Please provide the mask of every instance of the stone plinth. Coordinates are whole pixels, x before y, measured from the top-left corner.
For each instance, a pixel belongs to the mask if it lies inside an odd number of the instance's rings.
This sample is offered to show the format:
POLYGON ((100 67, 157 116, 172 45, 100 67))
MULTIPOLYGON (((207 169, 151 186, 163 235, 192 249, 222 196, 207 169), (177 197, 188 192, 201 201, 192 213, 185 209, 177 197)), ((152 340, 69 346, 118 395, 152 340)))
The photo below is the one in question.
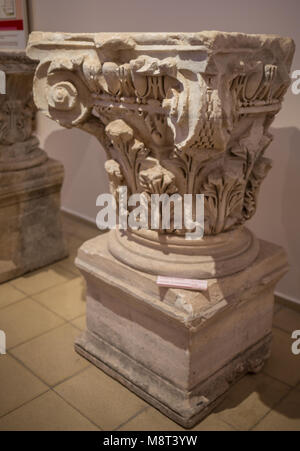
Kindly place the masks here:
POLYGON ((35 115, 35 108, 32 97, 32 86, 34 73, 36 66, 22 51, 0 51, 0 68, 6 75, 6 94, 0 96, 0 238, 0 283, 63 258, 67 255, 62 232, 62 227, 60 215, 60 192, 63 181, 64 171, 63 166, 58 162, 48 158, 46 153, 40 149, 38 140, 33 134, 35 115))
POLYGON ((77 127, 95 136, 107 154, 106 171, 118 206, 121 187, 126 186, 129 195, 139 193, 149 200, 153 194, 191 194, 195 206, 197 194, 204 194, 204 238, 186 241, 188 229, 177 227, 173 216, 168 230, 115 230, 82 245, 76 262, 87 282, 87 330, 76 344, 77 351, 181 424, 190 427, 206 415, 220 400, 230 385, 247 372, 258 372, 270 351, 274 285, 288 269, 283 249, 257 239, 243 224, 255 214, 260 186, 271 166, 271 160, 263 155, 272 139, 268 129, 279 109, 290 82, 289 73, 294 51, 292 39, 275 36, 213 32, 198 33, 102 33, 92 34, 32 33, 27 50, 29 57, 39 62, 34 79, 34 98, 37 106, 49 117, 66 127, 77 127), (208 291, 203 293, 171 289, 157 289, 156 275, 208 279, 208 291))
POLYGON ((285 252, 279 247, 261 240, 259 254, 255 262, 246 269, 231 276, 209 280, 208 291, 203 293, 185 290, 158 288, 155 276, 137 271, 119 262, 108 250, 109 235, 105 234, 87 242, 80 248, 76 262, 87 283, 87 331, 76 341, 76 350, 100 368, 115 378, 176 421, 186 427, 191 427, 210 412, 223 398, 224 394, 232 384, 248 372, 259 372, 270 353, 274 286, 286 271, 287 267, 285 252))

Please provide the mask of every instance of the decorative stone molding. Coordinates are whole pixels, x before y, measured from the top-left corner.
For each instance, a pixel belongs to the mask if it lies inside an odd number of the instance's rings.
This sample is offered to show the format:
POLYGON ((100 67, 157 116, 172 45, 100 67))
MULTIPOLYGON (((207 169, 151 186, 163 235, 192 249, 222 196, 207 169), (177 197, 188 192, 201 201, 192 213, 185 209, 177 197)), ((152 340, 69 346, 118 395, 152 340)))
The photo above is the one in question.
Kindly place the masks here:
POLYGON ((22 51, 0 51, 0 69, 5 73, 6 83, 6 93, 0 96, 0 236, 0 282, 7 280, 67 256, 63 240, 59 207, 60 203, 59 198, 63 177, 63 168, 61 164, 49 159, 46 153, 39 148, 39 142, 34 133, 36 109, 33 102, 32 89, 33 77, 36 66, 22 51))
POLYGON ((244 224, 256 211, 260 185, 271 167, 271 161, 263 155, 272 139, 269 128, 278 111, 290 82, 289 73, 295 46, 290 38, 209 31, 198 33, 100 33, 91 34, 31 33, 27 51, 29 57, 38 62, 34 83, 34 102, 47 116, 68 128, 77 127, 95 136, 107 153, 106 169, 112 191, 118 200, 121 185, 127 185, 128 194, 143 193, 147 198, 152 194, 193 194, 205 194, 205 233, 202 239, 186 241, 181 230, 116 230, 87 242, 80 248, 76 262, 87 281, 87 332, 75 342, 77 351, 178 422, 189 428, 208 414, 233 382, 247 372, 259 371, 269 354, 274 285, 288 269, 284 252, 278 247, 256 239, 244 224), (154 275, 209 279, 207 293, 188 292, 188 290, 157 288, 154 275))

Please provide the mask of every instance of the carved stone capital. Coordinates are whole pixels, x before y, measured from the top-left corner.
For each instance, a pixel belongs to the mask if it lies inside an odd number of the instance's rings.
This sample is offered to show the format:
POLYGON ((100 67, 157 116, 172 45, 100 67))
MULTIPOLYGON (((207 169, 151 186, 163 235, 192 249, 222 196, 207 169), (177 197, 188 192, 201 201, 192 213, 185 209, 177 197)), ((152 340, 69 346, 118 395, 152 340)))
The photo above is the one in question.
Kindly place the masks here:
POLYGON ((0 68, 5 74, 5 87, 6 93, 0 96, 0 172, 18 170, 39 165, 47 160, 47 156, 45 152, 40 149, 38 139, 33 135, 36 109, 33 101, 32 92, 32 87, 34 72, 36 68, 36 64, 27 57, 24 51, 0 51, 0 68))
POLYGON ((67 256, 60 215, 60 192, 63 181, 64 171, 62 164, 48 157, 45 151, 39 148, 39 142, 34 133, 36 108, 33 101, 32 88, 33 80, 36 64, 26 56, 25 51, 3 50, 0 53, 0 70, 5 73, 5 93, 0 95, 0 250, 0 283, 4 282, 62 259, 67 256))
POLYGON ((196 33, 179 33, 115 34, 111 33, 85 34, 37 33, 31 33, 28 48, 28 55, 39 62, 34 81, 34 98, 39 109, 65 127, 80 127, 95 135, 105 148, 108 156, 119 164, 119 171, 131 192, 151 191, 151 181, 140 172, 141 165, 147 166, 147 160, 156 159, 156 177, 173 179, 178 193, 204 193, 206 201, 206 234, 216 234, 233 228, 249 219, 255 212, 259 186, 270 167, 270 161, 264 158, 263 154, 271 139, 268 129, 276 113, 280 110, 283 97, 290 83, 289 72, 294 49, 293 40, 273 36, 210 32, 196 33))
MULTIPOLYGON (((205 236, 236 230, 254 215, 256 209, 259 187, 271 166, 271 161, 263 156, 272 138, 268 130, 276 114, 280 110, 283 97, 290 83, 289 73, 295 45, 291 39, 276 36, 215 32, 196 33, 119 33, 73 34, 36 32, 31 34, 27 52, 30 58, 39 62, 34 79, 34 97, 36 104, 45 114, 65 127, 78 127, 96 136, 107 152, 108 160, 106 166, 112 192, 117 194, 119 185, 127 185, 129 193, 154 193, 205 194, 205 236)), ((173 235, 180 235, 183 231, 173 230, 173 235)))

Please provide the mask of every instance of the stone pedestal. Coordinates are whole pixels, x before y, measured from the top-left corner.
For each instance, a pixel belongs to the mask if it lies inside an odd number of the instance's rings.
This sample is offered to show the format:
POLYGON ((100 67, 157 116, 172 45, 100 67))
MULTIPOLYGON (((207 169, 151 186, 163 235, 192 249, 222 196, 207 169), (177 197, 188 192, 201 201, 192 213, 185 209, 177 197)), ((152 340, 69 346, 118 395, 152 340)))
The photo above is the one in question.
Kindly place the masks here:
POLYGON ((38 140, 33 134, 35 115, 35 109, 32 98, 32 89, 33 77, 36 66, 26 56, 24 52, 16 51, 0 51, 0 69, 6 73, 6 95, 0 95, 0 268, 0 283, 66 257, 67 253, 63 237, 60 213, 60 192, 63 181, 64 171, 63 166, 58 162, 48 158, 46 153, 40 149, 38 140))
MULTIPOLYGON (((33 33, 29 39, 28 55, 39 62, 34 81, 34 96, 37 106, 49 117, 66 127, 77 127, 95 136, 107 153, 106 169, 117 206, 122 187, 127 187, 128 195, 140 193, 149 201, 152 195, 190 194, 195 206, 197 194, 204 194, 204 238, 186 241, 188 229, 176 227, 173 215, 169 229, 150 230, 117 229, 86 243, 80 248, 76 262, 87 282, 87 330, 76 342, 77 351, 180 424, 191 427, 210 412, 234 382, 246 373, 259 371, 270 353, 274 285, 288 269, 284 251, 275 245, 258 240, 243 224, 255 214, 260 186, 272 163, 263 155, 272 139, 268 129, 279 109, 290 82, 289 72, 294 52, 293 40, 274 36, 213 32, 198 33, 105 33, 91 34, 33 33), (156 275, 208 279, 208 292, 157 288, 156 275)), ((129 205, 126 215, 133 209, 129 205)))
POLYGON ((185 290, 158 288, 155 276, 137 271, 121 263, 112 256, 108 249, 109 233, 85 243, 79 250, 76 262, 87 283, 87 331, 76 342, 76 351, 177 422, 186 427, 192 427, 212 410, 222 399, 229 387, 246 373, 259 371, 270 354, 274 286, 287 270, 286 255, 280 247, 260 240, 260 252, 255 262, 246 269, 231 276, 209 280, 208 291, 203 293, 185 290))

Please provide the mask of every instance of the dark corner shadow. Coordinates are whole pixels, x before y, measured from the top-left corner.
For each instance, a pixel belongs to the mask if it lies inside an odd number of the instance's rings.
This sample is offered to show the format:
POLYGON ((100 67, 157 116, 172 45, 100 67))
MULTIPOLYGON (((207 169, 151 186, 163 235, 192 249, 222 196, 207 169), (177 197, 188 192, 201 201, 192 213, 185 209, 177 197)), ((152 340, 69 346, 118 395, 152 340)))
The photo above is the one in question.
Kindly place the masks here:
MULTIPOLYGON (((228 411, 233 410, 241 404, 254 393, 258 396, 260 401, 266 406, 266 410, 265 414, 274 411, 287 418, 292 419, 300 419, 300 411, 296 412, 296 409, 292 409, 284 402, 285 398, 291 394, 291 389, 290 391, 286 385, 286 391, 277 392, 279 386, 283 387, 283 383, 264 374, 263 378, 259 375, 263 374, 261 372, 257 374, 248 374, 238 382, 239 387, 233 386, 225 395, 224 399, 212 412, 216 414, 228 411)), ((247 409, 255 408, 255 403, 249 402, 247 409)), ((257 417, 257 421, 261 421, 262 417, 257 417)), ((245 410, 245 415, 247 416, 247 410, 245 410)), ((249 413, 251 414, 251 409, 249 413)))

